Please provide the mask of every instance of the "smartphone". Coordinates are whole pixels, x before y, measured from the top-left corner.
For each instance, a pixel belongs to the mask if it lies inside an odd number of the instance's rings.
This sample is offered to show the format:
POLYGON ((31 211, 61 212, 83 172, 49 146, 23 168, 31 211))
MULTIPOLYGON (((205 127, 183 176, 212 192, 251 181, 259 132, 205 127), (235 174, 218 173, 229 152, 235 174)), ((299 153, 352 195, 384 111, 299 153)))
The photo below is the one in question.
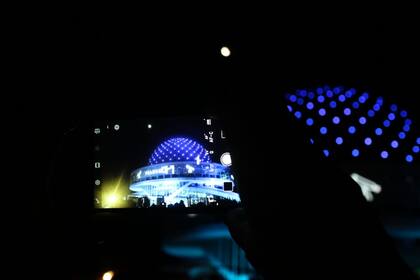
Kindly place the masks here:
POLYGON ((101 120, 95 121, 91 130, 93 137, 93 161, 91 165, 93 172, 92 185, 94 189, 94 204, 96 209, 176 209, 182 211, 193 212, 201 210, 234 208, 240 206, 239 189, 232 170, 233 161, 230 150, 231 144, 222 119, 214 116, 198 116, 178 117, 147 117, 135 119, 111 120, 101 120))

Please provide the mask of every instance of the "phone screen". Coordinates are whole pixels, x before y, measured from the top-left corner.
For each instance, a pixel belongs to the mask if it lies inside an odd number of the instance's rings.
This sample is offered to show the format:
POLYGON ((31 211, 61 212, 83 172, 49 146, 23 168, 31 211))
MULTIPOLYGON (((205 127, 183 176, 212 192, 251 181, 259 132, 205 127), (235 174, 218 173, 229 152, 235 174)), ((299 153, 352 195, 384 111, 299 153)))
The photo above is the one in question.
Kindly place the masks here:
POLYGON ((204 209, 237 207, 240 203, 238 189, 232 169, 232 160, 229 140, 223 127, 222 120, 214 117, 200 117, 148 118, 126 120, 116 120, 96 121, 92 130, 94 137, 94 154, 92 166, 94 176, 92 183, 94 190, 95 208, 153 208, 204 209))

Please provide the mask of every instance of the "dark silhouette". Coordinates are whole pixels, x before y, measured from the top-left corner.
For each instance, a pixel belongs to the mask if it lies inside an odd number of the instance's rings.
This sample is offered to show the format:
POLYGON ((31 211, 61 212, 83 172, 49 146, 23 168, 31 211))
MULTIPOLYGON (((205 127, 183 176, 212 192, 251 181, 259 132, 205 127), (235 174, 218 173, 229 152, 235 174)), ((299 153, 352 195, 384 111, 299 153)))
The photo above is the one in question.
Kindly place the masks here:
MULTIPOLYGON (((358 186, 345 174, 337 168, 337 163, 322 160, 316 148, 309 146, 297 123, 279 108, 282 104, 280 100, 264 100, 265 112, 258 115, 240 114, 239 123, 232 132, 235 137, 234 155, 236 172, 238 176, 244 208, 235 210, 230 213, 227 220, 232 236, 245 251, 249 260, 260 273, 268 279, 307 279, 319 276, 323 279, 341 279, 346 276, 355 279, 415 279, 414 275, 401 259, 378 219, 362 195, 358 186), (259 137, 245 137, 251 127, 258 127, 259 137), (271 109, 268 104, 275 104, 271 109)), ((258 106, 257 102, 253 99, 253 106, 258 106)), ((248 111, 245 104, 244 112, 248 111)))

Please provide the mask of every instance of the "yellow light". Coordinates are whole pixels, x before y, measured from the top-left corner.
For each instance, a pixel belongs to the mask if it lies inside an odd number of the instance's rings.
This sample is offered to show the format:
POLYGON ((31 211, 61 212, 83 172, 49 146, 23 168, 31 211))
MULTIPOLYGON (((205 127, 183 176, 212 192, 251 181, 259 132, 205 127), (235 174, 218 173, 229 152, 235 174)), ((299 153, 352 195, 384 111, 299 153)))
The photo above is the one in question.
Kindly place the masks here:
POLYGON ((222 47, 220 51, 222 55, 222 56, 226 57, 230 56, 231 52, 229 48, 227 47, 222 47))
POLYGON ((102 184, 102 191, 101 195, 102 201, 102 208, 123 208, 128 206, 129 201, 124 199, 128 194, 129 191, 128 186, 128 182, 124 179, 122 175, 118 178, 114 179, 109 179, 105 180, 102 184))
POLYGON ((110 204, 114 204, 118 199, 116 195, 115 194, 111 194, 108 198, 108 203, 110 204))
POLYGON ((114 272, 113 271, 109 271, 105 273, 104 272, 102 279, 105 280, 112 280, 114 275, 114 272))

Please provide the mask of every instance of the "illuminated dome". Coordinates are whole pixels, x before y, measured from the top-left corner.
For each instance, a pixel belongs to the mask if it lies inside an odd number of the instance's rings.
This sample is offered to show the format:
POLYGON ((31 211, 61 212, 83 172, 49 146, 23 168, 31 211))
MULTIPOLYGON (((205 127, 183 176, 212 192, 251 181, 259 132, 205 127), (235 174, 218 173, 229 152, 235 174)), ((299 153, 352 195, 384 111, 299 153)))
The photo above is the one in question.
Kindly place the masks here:
POLYGON ((149 164, 156 164, 172 162, 193 161, 199 160, 200 162, 207 163, 211 162, 208 152, 202 145, 195 141, 187 138, 179 137, 171 138, 165 141, 158 146, 154 151, 149 159, 149 164))

